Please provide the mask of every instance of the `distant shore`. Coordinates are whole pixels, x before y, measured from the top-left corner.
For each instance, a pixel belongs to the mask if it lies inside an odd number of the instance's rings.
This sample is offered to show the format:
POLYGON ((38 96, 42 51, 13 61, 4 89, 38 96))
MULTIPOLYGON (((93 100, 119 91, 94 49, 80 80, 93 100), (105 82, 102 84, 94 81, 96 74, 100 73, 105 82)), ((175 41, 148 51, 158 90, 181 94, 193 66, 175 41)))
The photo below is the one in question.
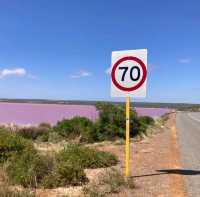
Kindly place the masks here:
MULTIPOLYGON (((48 104, 52 104, 71 105, 94 105, 98 102, 110 102, 116 104, 122 104, 125 102, 116 102, 97 100, 60 100, 42 99, 16 99, 0 98, 0 102, 15 103, 25 103, 48 104)), ((196 108, 200 108, 200 104, 184 103, 169 103, 151 102, 132 102, 133 107, 158 108, 167 108, 180 109, 196 108)))

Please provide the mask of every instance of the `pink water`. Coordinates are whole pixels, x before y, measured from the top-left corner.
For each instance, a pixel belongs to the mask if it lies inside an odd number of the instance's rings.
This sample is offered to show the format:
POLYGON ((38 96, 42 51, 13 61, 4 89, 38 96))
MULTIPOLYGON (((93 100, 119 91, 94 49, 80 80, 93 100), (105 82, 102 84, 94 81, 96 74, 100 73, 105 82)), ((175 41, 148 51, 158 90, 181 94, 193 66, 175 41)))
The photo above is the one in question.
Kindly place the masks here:
POLYGON ((141 116, 146 116, 155 117, 159 117, 163 115, 172 111, 172 109, 166 108, 148 108, 136 107, 135 109, 138 115, 141 116))
POLYGON ((55 124, 58 120, 61 120, 65 118, 69 119, 76 116, 81 116, 86 117, 94 121, 98 118, 98 114, 95 107, 94 106, 82 105, 68 105, 48 104, 44 104, 14 103, 0 103, 0 123, 5 123, 26 124, 30 124, 34 125, 38 124, 42 122, 46 122, 51 124, 55 124))
MULTIPOLYGON (((98 112, 97 112, 95 107, 94 106, 86 105, 70 105, 48 104, 41 104, 19 103, 0 103, 0 124, 14 123, 15 124, 25 125, 27 124, 36 125, 42 122, 46 122, 51 124, 53 125, 57 123, 57 121, 64 119, 64 118, 69 119, 76 116, 81 116, 86 117, 94 121, 98 118, 98 112)), ((139 116, 148 116, 155 117, 160 116, 170 111, 169 109, 159 108, 135 108, 139 116)))

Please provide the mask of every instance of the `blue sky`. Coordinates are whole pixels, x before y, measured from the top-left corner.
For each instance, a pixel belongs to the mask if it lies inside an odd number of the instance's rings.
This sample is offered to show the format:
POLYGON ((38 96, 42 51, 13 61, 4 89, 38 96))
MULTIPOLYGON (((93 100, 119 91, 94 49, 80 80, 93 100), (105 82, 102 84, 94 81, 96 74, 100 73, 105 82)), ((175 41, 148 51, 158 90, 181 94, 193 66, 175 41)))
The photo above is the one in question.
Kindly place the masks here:
POLYGON ((67 0, 50 1, 46 0, 15 0, 11 1, 5 0, 0 0, 0 98, 30 98, 78 100, 78 99, 91 100, 110 100, 110 78, 106 71, 110 65, 111 61, 111 52, 118 50, 139 49, 148 48, 148 87, 147 98, 139 101, 164 102, 185 102, 200 103, 200 1, 196 0, 172 0, 165 1, 125 0, 75 0, 71 1, 67 0))

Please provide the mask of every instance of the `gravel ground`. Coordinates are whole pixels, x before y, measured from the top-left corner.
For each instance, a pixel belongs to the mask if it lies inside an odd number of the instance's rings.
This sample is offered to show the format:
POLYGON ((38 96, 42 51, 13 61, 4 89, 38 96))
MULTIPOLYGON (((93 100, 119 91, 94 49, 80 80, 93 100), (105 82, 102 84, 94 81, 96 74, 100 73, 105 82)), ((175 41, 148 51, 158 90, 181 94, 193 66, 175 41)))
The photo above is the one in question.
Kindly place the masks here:
MULTIPOLYGON (((136 187, 133 191, 128 191, 125 193, 121 193, 116 196, 119 197, 185 197, 185 185, 184 179, 181 173, 180 157, 178 148, 176 130, 176 123, 175 114, 171 114, 170 118, 162 129, 152 136, 145 139, 145 140, 131 144, 131 173, 134 178, 134 180, 136 187)), ((120 160, 121 166, 122 171, 124 171, 124 146, 105 146, 101 149, 112 152, 118 156, 120 160)))
POLYGON ((189 197, 199 197, 200 195, 200 113, 177 113, 177 121, 178 139, 180 146, 182 165, 185 170, 185 176, 187 191, 189 197))

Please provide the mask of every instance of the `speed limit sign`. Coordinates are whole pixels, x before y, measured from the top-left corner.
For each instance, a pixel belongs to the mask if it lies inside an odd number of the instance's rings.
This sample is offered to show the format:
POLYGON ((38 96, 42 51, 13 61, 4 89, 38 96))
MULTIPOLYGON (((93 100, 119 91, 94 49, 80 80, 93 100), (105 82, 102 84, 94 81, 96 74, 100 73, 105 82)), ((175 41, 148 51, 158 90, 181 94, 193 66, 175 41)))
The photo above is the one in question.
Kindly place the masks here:
POLYGON ((130 176, 129 168, 130 160, 130 108, 131 110, 130 101, 130 97, 143 97, 143 99, 146 95, 147 68, 147 52, 146 48, 141 50, 116 51, 112 52, 112 58, 111 81, 111 96, 114 97, 126 97, 126 105, 125 109, 126 113, 126 119, 125 117, 126 123, 126 130, 125 151, 125 176, 128 177, 130 176))
POLYGON ((111 96, 114 97, 143 97, 143 99, 146 95, 146 91, 147 71, 147 51, 146 49, 143 49, 139 50, 117 51, 112 52, 112 60, 111 81, 111 96))

